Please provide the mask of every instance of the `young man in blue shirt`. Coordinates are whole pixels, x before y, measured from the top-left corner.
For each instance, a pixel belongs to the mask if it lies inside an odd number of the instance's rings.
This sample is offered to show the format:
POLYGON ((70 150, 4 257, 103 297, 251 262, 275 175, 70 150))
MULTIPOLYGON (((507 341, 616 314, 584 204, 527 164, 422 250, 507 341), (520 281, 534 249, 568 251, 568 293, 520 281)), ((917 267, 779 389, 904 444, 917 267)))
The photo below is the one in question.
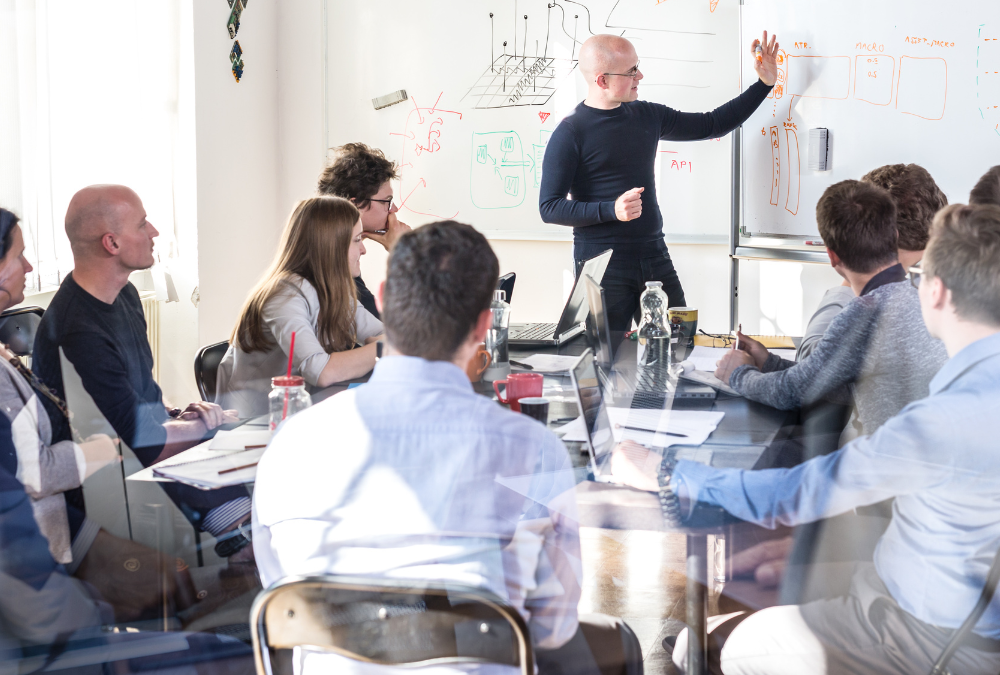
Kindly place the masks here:
MULTIPOLYGON (((926 673, 978 600, 989 568, 1000 546, 1000 455, 997 451, 1000 413, 1000 207, 954 205, 939 212, 920 268, 911 268, 912 283, 918 283, 922 317, 930 334, 944 342, 950 358, 930 383, 930 397, 911 403, 870 436, 861 437, 832 454, 813 459, 795 468, 752 471, 717 469, 686 461, 665 464, 657 476, 641 471, 630 455, 616 454, 613 468, 619 479, 641 489, 673 492, 680 498, 683 511, 696 501, 717 505, 742 519, 768 527, 804 524, 894 497, 892 521, 877 547, 873 564, 860 565, 847 596, 795 606, 772 607, 754 614, 728 617, 726 632, 731 631, 719 655, 723 673, 926 673)), ((955 655, 949 666, 954 673, 996 673, 1000 667, 1000 602, 994 601, 955 655)), ((678 638, 675 662, 686 652, 686 632, 678 638)))

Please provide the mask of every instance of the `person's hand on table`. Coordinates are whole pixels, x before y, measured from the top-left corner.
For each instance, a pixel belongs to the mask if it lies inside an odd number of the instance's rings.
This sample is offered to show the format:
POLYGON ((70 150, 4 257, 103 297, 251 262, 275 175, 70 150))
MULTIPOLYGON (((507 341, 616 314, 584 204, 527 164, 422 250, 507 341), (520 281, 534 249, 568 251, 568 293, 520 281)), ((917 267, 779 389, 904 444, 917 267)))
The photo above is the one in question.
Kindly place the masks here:
POLYGON ((83 454, 86 464, 85 479, 89 477, 109 464, 120 462, 121 458, 119 450, 119 439, 110 437, 104 434, 97 434, 89 437, 78 445, 83 454))
POLYGON ((397 219, 396 213, 390 213, 387 218, 386 225, 386 229, 384 233, 365 231, 363 236, 383 246, 387 251, 391 251, 399 237, 412 230, 409 226, 397 219))
POLYGON ((191 421, 194 420, 200 420, 205 426, 208 431, 224 424, 238 422, 239 420, 237 410, 223 410, 218 404, 202 401, 190 403, 179 415, 179 419, 191 421))
POLYGON ((717 363, 717 369, 714 374, 716 378, 729 385, 730 377, 733 371, 737 368, 744 365, 756 365, 752 356, 747 352, 740 349, 728 350, 724 356, 717 363))
POLYGON ((791 537, 786 537, 781 539, 764 541, 732 556, 732 569, 734 577, 753 576, 758 585, 767 588, 777 587, 780 583, 787 565, 787 559, 790 553, 793 541, 791 537))
POLYGON ((752 356, 754 365, 759 369, 762 369, 770 354, 766 347, 761 343, 737 331, 737 335, 739 340, 739 349, 748 353, 752 356))
POLYGON ((659 454, 632 441, 624 440, 613 448, 610 467, 613 476, 618 482, 637 489, 654 492, 659 491, 658 475, 659 467, 662 460, 659 454))
POLYGON ((641 187, 630 189, 621 195, 615 202, 615 212, 616 218, 620 221, 627 221, 635 219, 641 216, 642 210, 641 195, 645 188, 641 187))
POLYGON ((753 62, 754 68, 760 79, 765 85, 771 86, 776 83, 778 74, 777 59, 779 49, 779 45, 776 40, 776 35, 771 36, 769 43, 768 38, 767 31, 765 30, 762 35, 762 40, 755 39, 751 46, 751 52, 753 56, 753 62), (756 49, 759 45, 762 51, 760 60, 756 56, 756 49))

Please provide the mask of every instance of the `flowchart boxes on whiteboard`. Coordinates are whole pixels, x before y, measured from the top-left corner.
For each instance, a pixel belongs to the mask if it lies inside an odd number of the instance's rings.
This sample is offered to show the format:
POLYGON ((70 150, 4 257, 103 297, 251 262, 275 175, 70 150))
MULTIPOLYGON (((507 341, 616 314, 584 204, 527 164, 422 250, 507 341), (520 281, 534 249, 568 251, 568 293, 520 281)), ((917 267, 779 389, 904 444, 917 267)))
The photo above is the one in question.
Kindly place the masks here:
MULTIPOLYGON (((477 208, 487 209, 513 208, 521 205, 525 198, 525 162, 522 143, 518 134, 512 131, 474 133, 472 143, 472 159, 470 177, 471 200, 477 208)), ((531 159, 529 163, 533 165, 535 160, 531 159)))
POLYGON ((787 81, 785 87, 785 94, 805 97, 835 99, 847 99, 850 93, 850 83, 851 60, 846 56, 790 56, 787 60, 787 81))
POLYGON ((947 62, 941 58, 923 58, 904 56, 900 60, 900 69, 897 88, 896 107, 900 112, 931 120, 943 119, 947 97, 947 62))
POLYGON ((883 54, 863 54, 855 56, 855 69, 854 98, 863 101, 876 105, 884 106, 891 103, 895 73, 895 58, 883 54))

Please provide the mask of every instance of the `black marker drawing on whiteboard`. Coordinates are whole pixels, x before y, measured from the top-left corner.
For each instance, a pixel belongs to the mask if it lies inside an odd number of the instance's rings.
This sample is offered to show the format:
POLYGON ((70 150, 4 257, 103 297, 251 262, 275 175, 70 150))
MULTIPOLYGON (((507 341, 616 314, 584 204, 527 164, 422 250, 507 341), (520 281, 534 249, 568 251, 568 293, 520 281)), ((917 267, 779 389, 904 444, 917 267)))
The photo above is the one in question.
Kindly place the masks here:
MULTIPOLYGON (((473 109, 493 109, 526 106, 541 106, 547 104, 558 87, 577 66, 575 51, 580 41, 563 29, 569 39, 573 41, 571 49, 571 58, 555 58, 548 55, 551 35, 552 9, 558 6, 565 21, 565 13, 559 2, 546 2, 545 31, 545 46, 541 48, 540 39, 536 39, 533 56, 529 51, 530 37, 541 37, 540 15, 533 12, 518 14, 516 2, 513 26, 514 32, 511 51, 507 49, 508 40, 503 40, 503 51, 501 57, 494 57, 494 48, 491 44, 491 62, 477 81, 462 97, 463 102, 471 102, 473 109), (519 44, 516 39, 518 31, 522 33, 522 40, 519 44), (521 20, 525 21, 523 27, 517 24, 521 20)), ((494 16, 490 13, 491 41, 504 37, 495 35, 494 16)), ((589 10, 582 4, 573 1, 585 10, 589 27, 589 10)))

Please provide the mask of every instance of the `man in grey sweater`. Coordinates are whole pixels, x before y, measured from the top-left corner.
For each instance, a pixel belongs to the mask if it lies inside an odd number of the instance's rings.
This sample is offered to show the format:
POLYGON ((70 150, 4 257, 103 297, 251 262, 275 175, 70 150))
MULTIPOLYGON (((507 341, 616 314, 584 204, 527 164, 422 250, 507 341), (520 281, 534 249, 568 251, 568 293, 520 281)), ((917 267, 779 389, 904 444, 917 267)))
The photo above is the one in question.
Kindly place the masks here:
MULTIPOLYGON (((880 167, 869 172, 862 177, 860 181, 875 185, 888 191, 897 208, 898 260, 905 270, 920 261, 929 236, 929 228, 935 214, 947 204, 947 198, 937 185, 927 170, 916 164, 893 164, 880 167)), ((850 301, 857 297, 855 292, 846 281, 842 285, 829 289, 824 295, 818 308, 809 321, 805 333, 796 353, 796 361, 801 361, 815 348, 834 319, 850 301)))
POLYGON ((870 184, 849 180, 828 187, 817 205, 817 222, 833 266, 857 295, 833 321, 810 355, 797 363, 772 355, 759 343, 740 335, 740 349, 732 351, 721 360, 715 375, 746 397, 785 410, 825 400, 848 403, 853 399, 861 433, 868 436, 910 402, 928 396, 930 381, 948 357, 942 343, 929 335, 922 321, 917 291, 907 280, 897 255, 896 206, 887 191, 870 184))

